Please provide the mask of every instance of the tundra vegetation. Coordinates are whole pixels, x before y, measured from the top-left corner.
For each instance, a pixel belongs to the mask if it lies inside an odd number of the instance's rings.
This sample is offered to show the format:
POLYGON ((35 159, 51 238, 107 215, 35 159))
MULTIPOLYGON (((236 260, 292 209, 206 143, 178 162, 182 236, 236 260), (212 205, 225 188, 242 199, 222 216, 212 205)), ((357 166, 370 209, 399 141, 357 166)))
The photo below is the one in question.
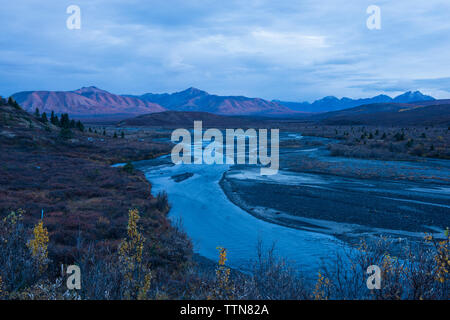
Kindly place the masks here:
POLYGON ((393 160, 418 160, 427 158, 450 159, 450 127, 435 126, 393 127, 359 126, 341 126, 319 125, 304 124, 300 126, 296 125, 291 125, 287 128, 300 132, 304 135, 331 138, 337 141, 327 146, 333 156, 339 156, 368 159, 393 160))

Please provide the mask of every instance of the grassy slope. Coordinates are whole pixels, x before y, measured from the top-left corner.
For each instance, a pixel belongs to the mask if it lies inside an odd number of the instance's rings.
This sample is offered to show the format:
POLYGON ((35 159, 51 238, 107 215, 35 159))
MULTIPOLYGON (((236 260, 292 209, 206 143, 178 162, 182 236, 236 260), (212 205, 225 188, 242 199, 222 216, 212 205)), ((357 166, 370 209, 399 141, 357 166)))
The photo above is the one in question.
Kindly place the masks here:
POLYGON ((142 217, 141 222, 153 254, 153 266, 167 272, 172 272, 181 267, 191 254, 191 245, 184 235, 173 228, 166 217, 168 206, 164 200, 150 195, 151 187, 141 172, 128 173, 118 168, 112 168, 109 164, 131 160, 148 159, 168 151, 167 146, 155 143, 139 141, 130 137, 123 139, 80 132, 73 128, 75 136, 69 140, 64 140, 59 137, 59 128, 51 125, 44 125, 32 116, 22 110, 3 105, 0 109, 0 216, 2 217, 19 208, 25 209, 25 224, 32 226, 40 217, 42 208, 45 212, 44 222, 50 233, 50 255, 55 271, 60 263, 69 263, 90 244, 94 243, 98 246, 116 245, 126 234, 127 216, 128 208, 139 207, 142 217))

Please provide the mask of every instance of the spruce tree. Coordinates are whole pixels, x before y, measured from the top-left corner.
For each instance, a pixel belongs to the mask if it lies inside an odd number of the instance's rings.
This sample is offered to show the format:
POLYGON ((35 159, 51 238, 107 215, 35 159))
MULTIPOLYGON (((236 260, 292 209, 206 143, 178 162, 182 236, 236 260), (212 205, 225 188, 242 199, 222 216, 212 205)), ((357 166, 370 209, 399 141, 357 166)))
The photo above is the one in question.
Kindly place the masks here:
POLYGON ((61 115, 60 120, 60 127, 62 128, 66 128, 66 129, 70 128, 70 122, 69 117, 67 113, 65 113, 61 115))
POLYGON ((48 118, 47 117, 46 112, 43 112, 41 117, 41 121, 44 123, 47 123, 48 122, 48 118))
POLYGON ((36 108, 35 111, 34 116, 39 119, 40 117, 40 113, 39 108, 36 108))
POLYGON ((80 120, 78 120, 76 124, 76 126, 78 129, 79 130, 82 132, 84 132, 84 126, 80 120))
POLYGON ((51 113, 50 121, 53 125, 58 126, 59 126, 59 120, 57 114, 56 116, 53 110, 51 113))

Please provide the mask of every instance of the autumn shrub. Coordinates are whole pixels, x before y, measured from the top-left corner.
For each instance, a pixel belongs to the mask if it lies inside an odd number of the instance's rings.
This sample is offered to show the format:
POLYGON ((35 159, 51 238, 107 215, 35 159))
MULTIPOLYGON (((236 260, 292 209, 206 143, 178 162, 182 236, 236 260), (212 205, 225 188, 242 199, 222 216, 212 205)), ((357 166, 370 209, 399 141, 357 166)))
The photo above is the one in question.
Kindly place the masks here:
POLYGON ((449 238, 447 234, 446 239, 438 241, 429 236, 426 238, 427 242, 413 243, 394 249, 393 241, 383 238, 371 241, 363 241, 355 248, 343 249, 321 268, 320 272, 323 278, 318 280, 316 288, 320 287, 320 292, 327 292, 319 298, 326 299, 375 299, 379 300, 420 299, 449 299, 450 287, 448 274, 449 266, 449 238), (369 290, 366 285, 367 268, 372 265, 380 266, 381 274, 381 289, 369 290))
POLYGON ((138 209, 130 209, 127 230, 127 237, 121 243, 119 247, 119 259, 125 284, 124 289, 124 297, 127 299, 145 299, 150 288, 150 284, 152 275, 148 261, 144 255, 149 253, 144 252, 145 242, 146 240, 143 235, 138 224, 140 218, 138 209))
POLYGON ((230 272, 231 272, 230 268, 226 266, 227 256, 227 249, 222 247, 216 247, 219 252, 219 257, 217 266, 215 271, 216 275, 212 289, 208 299, 222 300, 227 299, 233 299, 234 295, 234 290, 235 290, 233 282, 230 278, 230 272))
MULTIPOLYGON (((363 241, 358 245, 342 247, 328 258, 319 269, 316 282, 307 281, 296 265, 278 256, 274 245, 267 250, 263 250, 262 241, 258 242, 256 259, 248 264, 245 271, 234 270, 227 265, 227 248, 218 247, 219 258, 216 266, 200 273, 193 264, 182 259, 187 253, 182 252, 178 260, 179 267, 175 269, 157 269, 153 263, 157 245, 145 234, 139 210, 129 209, 125 237, 117 243, 94 241, 74 260, 81 270, 81 290, 67 290, 64 281, 64 275, 55 275, 49 272, 48 246, 49 242, 48 232, 43 220, 39 220, 28 233, 22 222, 23 210, 14 211, 0 221, 0 299, 199 299, 260 299, 277 300, 296 299, 448 299, 450 292, 450 238, 448 228, 444 237, 436 238, 428 234, 423 241, 399 243, 386 238, 363 241), (367 289, 367 266, 378 265, 381 271, 381 288, 372 290, 367 289)), ((183 234, 174 235, 172 241, 185 241, 183 234)))

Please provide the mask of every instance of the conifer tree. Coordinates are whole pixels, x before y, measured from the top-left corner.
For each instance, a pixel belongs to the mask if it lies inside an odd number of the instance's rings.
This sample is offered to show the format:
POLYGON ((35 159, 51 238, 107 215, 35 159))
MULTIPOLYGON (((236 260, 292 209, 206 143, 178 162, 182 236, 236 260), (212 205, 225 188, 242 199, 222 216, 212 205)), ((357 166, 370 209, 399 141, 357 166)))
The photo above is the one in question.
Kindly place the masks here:
POLYGON ((76 124, 76 126, 78 129, 79 130, 82 132, 84 132, 84 126, 80 120, 78 120, 76 124))
POLYGON ((69 117, 67 113, 65 113, 61 115, 60 120, 60 127, 68 129, 69 127, 70 129, 70 122, 69 117))
POLYGON ((41 117, 41 121, 44 123, 47 123, 48 122, 48 118, 47 117, 46 112, 43 112, 41 117))
POLYGON ((57 114, 56 116, 53 110, 51 113, 50 121, 53 125, 58 126, 59 126, 59 120, 57 114))

